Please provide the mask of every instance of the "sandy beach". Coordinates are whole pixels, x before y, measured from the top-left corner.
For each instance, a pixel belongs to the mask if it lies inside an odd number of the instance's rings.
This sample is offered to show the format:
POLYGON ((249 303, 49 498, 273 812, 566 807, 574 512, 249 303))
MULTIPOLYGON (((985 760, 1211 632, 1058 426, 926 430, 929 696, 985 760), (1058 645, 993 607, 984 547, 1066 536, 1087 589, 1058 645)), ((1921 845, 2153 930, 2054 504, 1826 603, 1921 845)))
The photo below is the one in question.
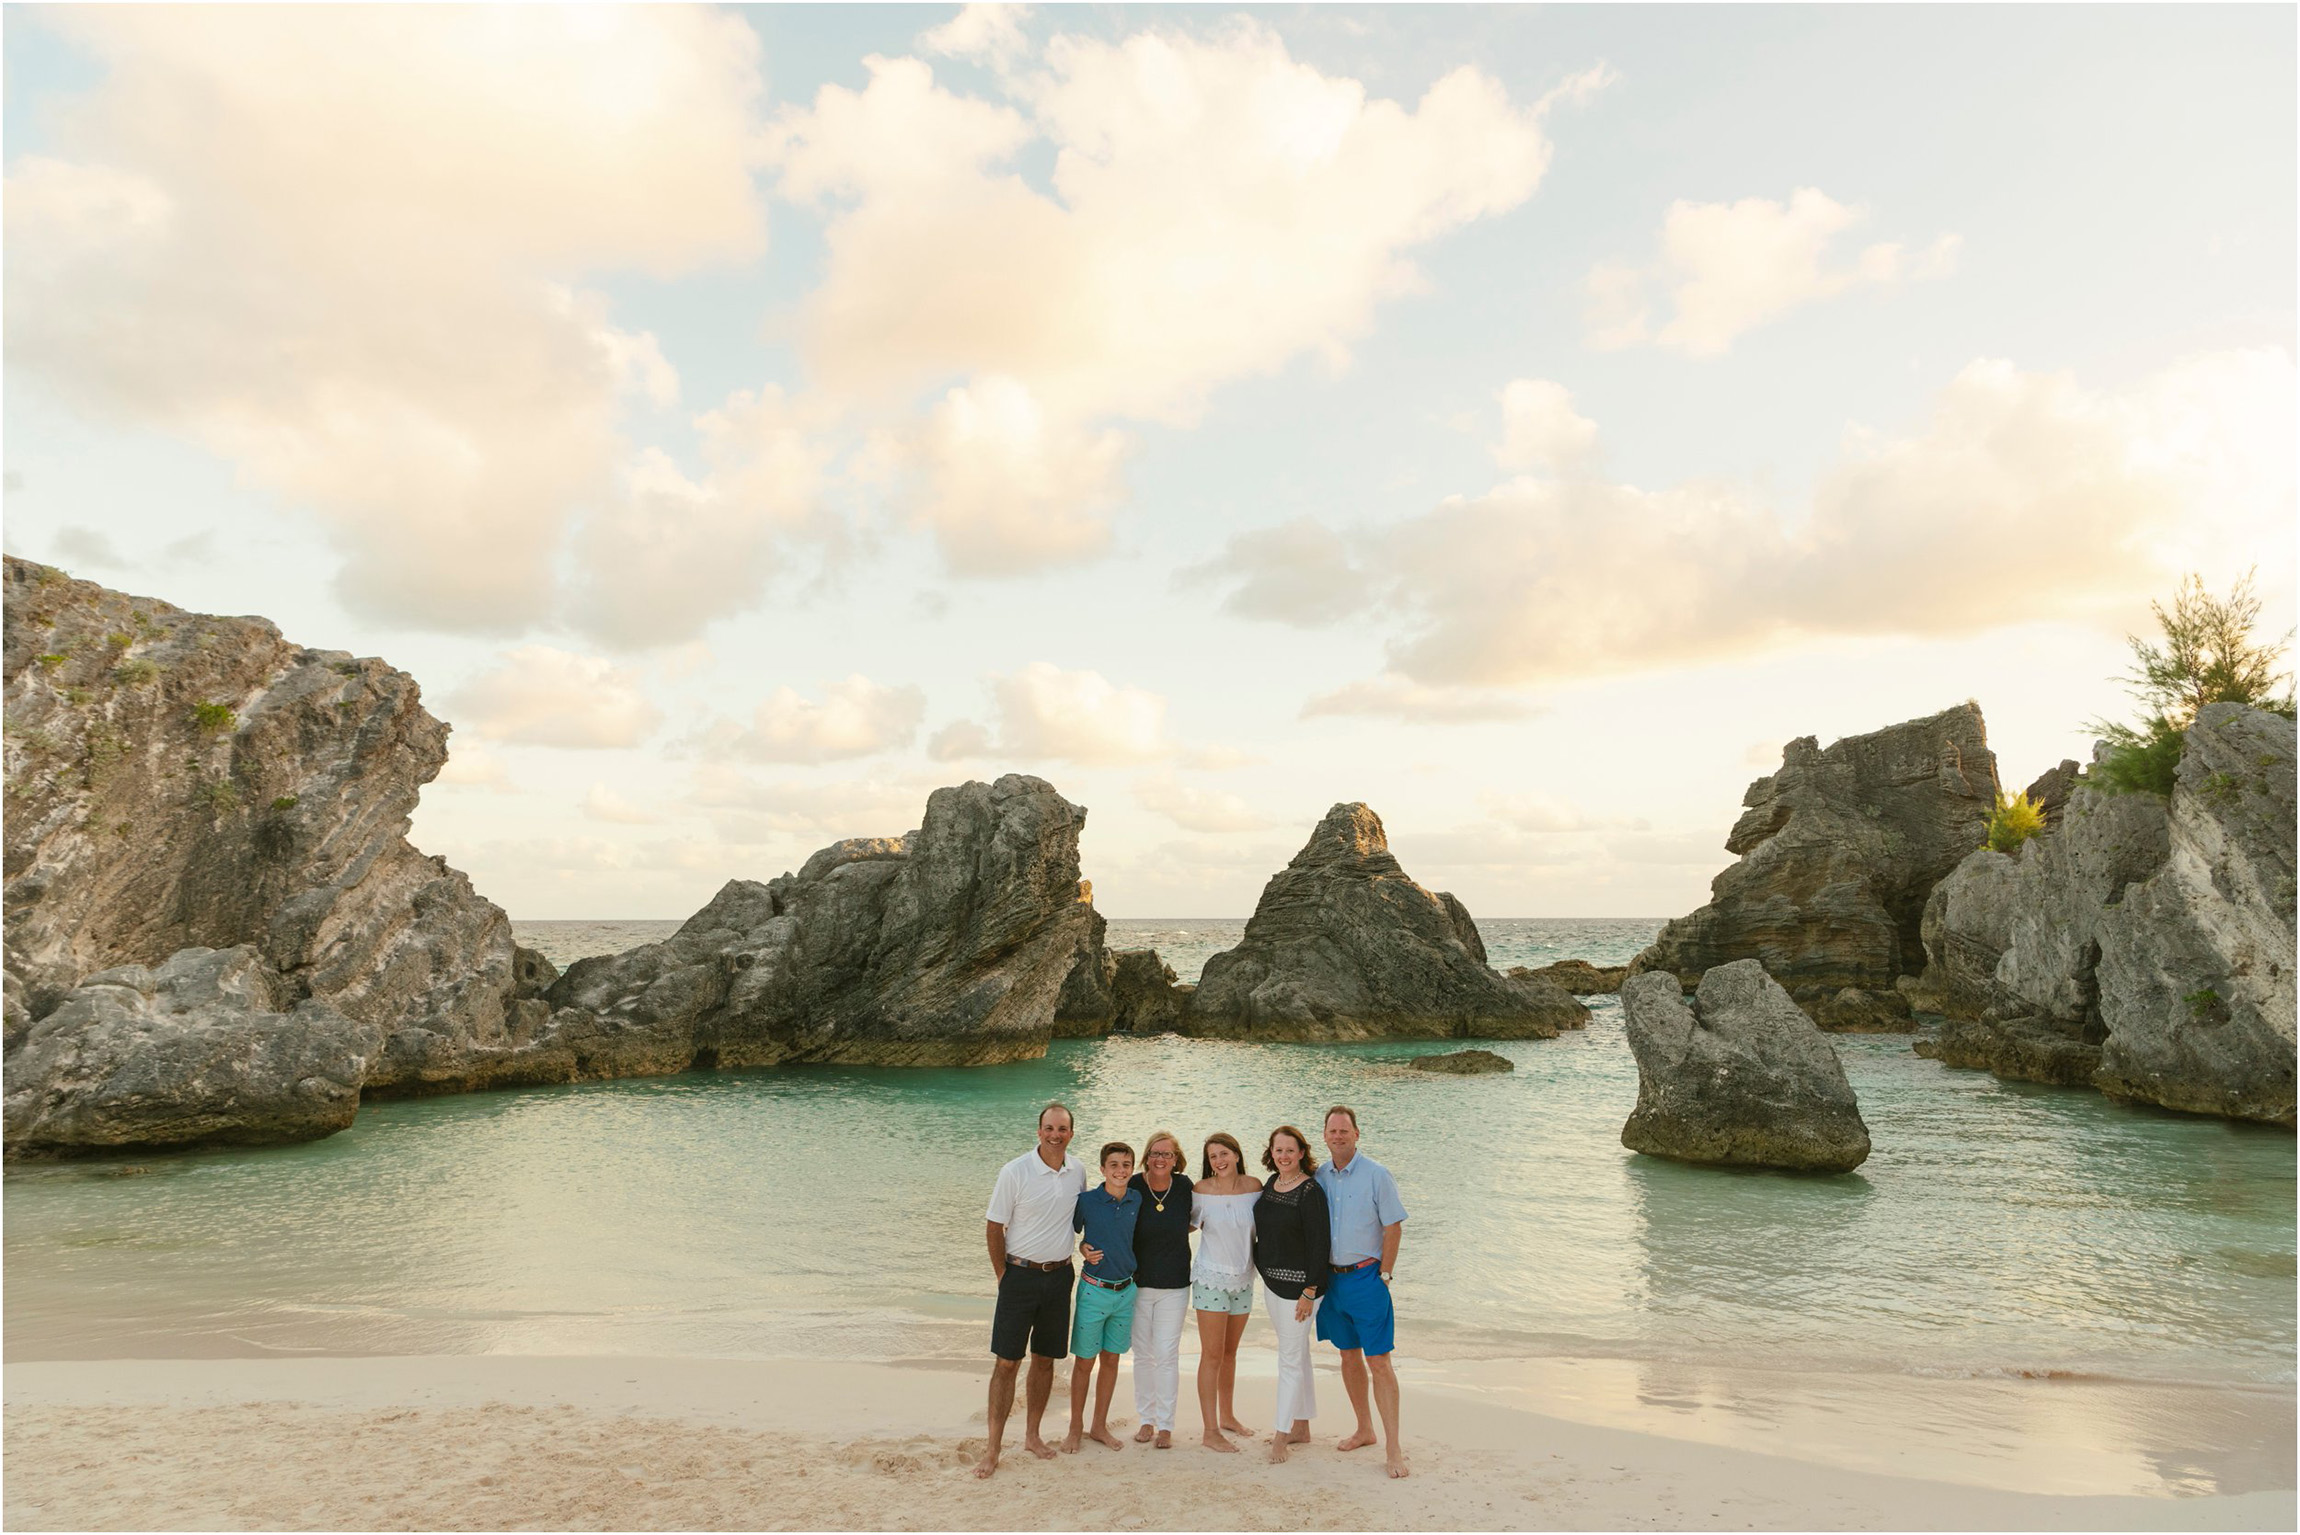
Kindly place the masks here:
POLYGON ((2282 1483, 2225 1496, 2052 1495, 1981 1484, 1953 1461, 1903 1447, 1913 1475, 1847 1468, 1841 1444, 1801 1456, 1786 1437, 1767 1450, 1569 1420, 1530 1410, 1489 1385, 1417 1383, 1408 1395, 1414 1477, 1390 1483, 1376 1454, 1334 1452, 1341 1417, 1321 1417, 1317 1443, 1280 1467, 1251 1454, 1218 1458, 1186 1443, 1164 1452, 1134 1445, 1035 1462, 1010 1433, 1008 1463, 989 1484, 969 1474, 983 1437, 979 1374, 943 1366, 580 1357, 17 1362, 6 1370, 6 1524, 13 1529, 481 1528, 1438 1529, 1588 1528, 2273 1529, 2294 1524, 2289 1434, 2250 1475, 2282 1483))

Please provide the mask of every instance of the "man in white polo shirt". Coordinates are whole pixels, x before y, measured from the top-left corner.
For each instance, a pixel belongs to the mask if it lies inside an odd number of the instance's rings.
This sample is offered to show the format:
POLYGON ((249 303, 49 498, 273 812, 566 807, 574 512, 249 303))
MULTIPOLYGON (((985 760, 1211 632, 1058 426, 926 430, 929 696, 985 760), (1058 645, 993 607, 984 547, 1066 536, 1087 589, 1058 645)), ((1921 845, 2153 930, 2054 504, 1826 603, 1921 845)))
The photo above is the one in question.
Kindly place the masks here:
POLYGON ((1092 1180, 1083 1164, 1066 1152, 1074 1130, 1069 1109, 1052 1102, 1038 1115, 1038 1147, 1001 1167, 986 1213, 986 1242, 998 1289, 991 1345, 995 1363, 988 1390, 988 1444, 974 1474, 988 1479, 997 1469, 1021 1360, 1027 1347, 1032 1359, 1027 1388, 1025 1449, 1044 1460, 1057 1453, 1041 1439, 1040 1424, 1051 1393, 1054 1361, 1068 1353, 1073 1276, 1071 1260, 1077 1199, 1092 1180))

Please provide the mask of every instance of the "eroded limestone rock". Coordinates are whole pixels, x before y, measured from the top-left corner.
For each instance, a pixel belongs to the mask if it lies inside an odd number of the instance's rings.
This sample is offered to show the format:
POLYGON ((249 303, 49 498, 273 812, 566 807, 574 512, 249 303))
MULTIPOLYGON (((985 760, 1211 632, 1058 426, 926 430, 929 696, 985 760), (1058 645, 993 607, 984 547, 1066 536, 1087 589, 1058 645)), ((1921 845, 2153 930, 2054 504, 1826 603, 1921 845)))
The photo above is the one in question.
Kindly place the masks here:
POLYGON ((1967 703, 1934 716, 1839 740, 1824 750, 1810 737, 1788 743, 1780 770, 1751 784, 1725 849, 1741 857, 1713 879, 1711 903, 1669 924, 1631 966, 1632 974, 1666 970, 1690 987, 1711 968, 1755 958, 1809 1011, 1822 1016, 1847 987, 1889 998, 1899 977, 1922 968, 1922 912, 1934 886, 1982 841, 1999 784, 1979 708, 1967 703))
POLYGON ((1175 970, 1165 964, 1154 949, 1114 950, 1112 989, 1116 1031, 1144 1035, 1179 1031, 1197 987, 1179 983, 1175 970))
POLYGON ((1478 1049, 1414 1057, 1409 1064, 1414 1069, 1430 1073, 1462 1075, 1507 1073, 1514 1070, 1514 1062, 1494 1052, 1478 1049))
POLYGON ((1753 958, 1710 969, 1689 1006, 1672 974, 1659 970, 1629 977, 1621 991, 1625 1029, 1639 1068, 1639 1100, 1620 1137, 1630 1150, 1686 1161, 1836 1173, 1857 1167, 1870 1153, 1870 1138, 1835 1050, 1825 1035, 1753 958))
POLYGON ((1473 920, 1455 898, 1430 892, 1409 878, 1390 852, 1380 818, 1362 803, 1334 805, 1290 864, 1269 881, 1238 947, 1209 958, 1183 1024, 1191 1035, 1290 1040, 1340 1040, 1394 1037, 1547 1037, 1587 1019, 1586 1008, 1548 981, 1504 979, 1486 965, 1473 920))

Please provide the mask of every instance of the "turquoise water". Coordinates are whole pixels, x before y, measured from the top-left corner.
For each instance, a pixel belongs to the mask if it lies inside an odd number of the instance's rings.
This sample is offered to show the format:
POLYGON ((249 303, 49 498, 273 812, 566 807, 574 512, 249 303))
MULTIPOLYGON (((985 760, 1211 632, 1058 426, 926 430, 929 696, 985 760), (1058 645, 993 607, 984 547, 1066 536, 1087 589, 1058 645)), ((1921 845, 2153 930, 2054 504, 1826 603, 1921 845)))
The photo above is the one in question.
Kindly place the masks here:
MULTIPOLYGON (((2294 1378, 2295 1139, 2287 1133, 2117 1106, 2091 1093, 2006 1083, 1914 1057, 1906 1035, 1838 1038, 1877 1148, 1859 1173, 1827 1180, 1684 1167, 1627 1154, 1617 1142, 1637 1086, 1612 999, 1598 998, 1591 1028, 1556 1040, 1497 1044, 1519 1067, 1506 1077, 1436 1078, 1401 1065, 1422 1046, 1260 1046, 1170 1038, 1059 1042, 1046 1060, 980 1070, 732 1072, 377 1104, 343 1135, 302 1147, 10 1170, 5 1183, 8 1358, 310 1352, 978 1356, 989 1307, 981 1211, 996 1166, 1029 1147, 1036 1106, 1054 1096, 1075 1106, 1081 1143, 1175 1129, 1190 1146, 1218 1127, 1253 1142, 1281 1119, 1314 1126, 1328 1102, 1358 1106, 1367 1150, 1397 1171, 1411 1210, 1396 1291, 1413 1352, 1429 1358, 1592 1358, 1947 1377, 2062 1373, 2144 1380, 2287 1383, 2294 1378)), ((1627 957, 1654 923, 1485 923, 1496 964, 1627 957)), ((1233 941, 1237 923, 1112 923, 1114 945, 1165 932, 1179 958, 1233 941)), ((580 941, 521 924, 524 941, 580 941)))

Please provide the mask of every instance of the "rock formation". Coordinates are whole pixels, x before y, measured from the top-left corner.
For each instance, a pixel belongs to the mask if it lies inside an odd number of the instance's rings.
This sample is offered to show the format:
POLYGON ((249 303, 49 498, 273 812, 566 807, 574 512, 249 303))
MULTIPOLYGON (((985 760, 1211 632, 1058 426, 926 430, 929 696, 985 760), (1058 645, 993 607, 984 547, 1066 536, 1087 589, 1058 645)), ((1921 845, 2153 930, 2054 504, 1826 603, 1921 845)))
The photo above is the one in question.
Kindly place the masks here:
POLYGON ((1431 1073, 1461 1075, 1506 1073, 1514 1070, 1514 1062, 1494 1052, 1478 1049, 1414 1057, 1409 1064, 1412 1069, 1431 1073))
POLYGON ((735 879, 667 941, 571 965, 548 994, 551 1004, 638 1029, 685 1065, 756 1066, 798 1061, 880 1065, 974 1065, 1043 1056, 1052 1033, 1057 1000, 1075 967, 1094 915, 1078 876, 1077 841, 1086 814, 1037 777, 1010 775, 933 792, 920 830, 897 839, 849 839, 815 853, 797 873, 763 883, 735 879))
POLYGON ((2081 765, 2073 759, 2065 759, 2055 767, 2042 774, 2023 791, 2023 796, 2038 807, 2048 828, 2058 825, 2063 810, 2081 776, 2081 765))
POLYGON ((2180 1110, 2295 1124, 2295 725, 2290 719, 2235 704, 2206 705, 2188 732, 2169 812, 2169 853, 2164 866, 2125 895, 2101 933, 2098 983, 2107 1034, 2096 1084, 2109 1093, 2180 1110))
POLYGON ((1057 999, 1052 1026, 1053 1038, 1093 1038, 1110 1033, 1115 1023, 1115 1004, 1111 988, 1115 961, 1106 946, 1107 921, 1091 907, 1091 881, 1081 883, 1081 900, 1088 903, 1088 921, 1080 927, 1078 944, 1071 967, 1057 999))
POLYGON ((253 946, 225 949, 185 948, 155 967, 129 965, 93 974, 9 1044, 5 1110, 10 1155, 297 1141, 331 1134, 350 1125, 359 1105, 361 1085, 380 1044, 380 1031, 313 997, 288 1005, 281 994, 291 988, 253 946))
POLYGON ((1112 952, 1112 988, 1115 1032, 1146 1035, 1179 1031, 1197 988, 1193 985, 1179 984, 1174 970, 1163 962, 1153 948, 1112 952))
POLYGON ((2172 1108, 2291 1124, 2294 1110, 2293 722, 2233 705, 2212 705, 2189 732, 2170 802, 2146 793, 2112 794, 2081 780, 2071 791, 2057 825, 2012 856, 1983 851, 1971 854, 1933 894, 1923 923, 1928 969, 1906 992, 1919 1007, 1946 1015, 1939 1037, 1919 1049, 1946 1062, 2022 1079, 2086 1086, 2172 1108))
POLYGON ((1711 903, 1670 923, 1632 965, 1631 972, 1668 971, 1689 987, 1715 966, 1756 958, 1808 1012, 1834 1027, 1908 1026, 1893 993, 1897 978, 1922 967, 1921 920, 1932 888, 1982 841, 1999 787, 1979 708, 1969 703, 1934 716, 1839 740, 1824 751, 1811 736, 1788 743, 1780 770, 1751 784, 1725 849, 1741 857, 1713 879, 1711 903))
POLYGON ((1586 1009, 1560 989, 1538 978, 1506 979, 1486 966, 1482 942, 1466 909, 1450 895, 1434 894, 1409 879, 1389 851, 1381 820, 1362 803, 1334 805, 1290 864, 1269 881, 1237 947, 1209 958, 1183 1024, 1189 1034, 1269 1040, 1344 1040, 1392 1037, 1547 1037, 1587 1019, 1586 1009))
POLYGON ((1617 993, 1628 972, 1627 966, 1595 966, 1582 959, 1570 959, 1539 967, 1513 967, 1504 974, 1513 977, 1525 975, 1546 980, 1575 996, 1617 993))
POLYGON ((1867 1158, 1871 1143, 1855 1097, 1829 1040, 1756 960, 1747 958, 1706 972, 1689 1007, 1673 974, 1651 971, 1630 977, 1621 991, 1625 1027, 1640 1073, 1637 1105, 1622 1131, 1622 1144, 1638 1152, 1686 1161, 1825 1172, 1849 1171, 1867 1158))

